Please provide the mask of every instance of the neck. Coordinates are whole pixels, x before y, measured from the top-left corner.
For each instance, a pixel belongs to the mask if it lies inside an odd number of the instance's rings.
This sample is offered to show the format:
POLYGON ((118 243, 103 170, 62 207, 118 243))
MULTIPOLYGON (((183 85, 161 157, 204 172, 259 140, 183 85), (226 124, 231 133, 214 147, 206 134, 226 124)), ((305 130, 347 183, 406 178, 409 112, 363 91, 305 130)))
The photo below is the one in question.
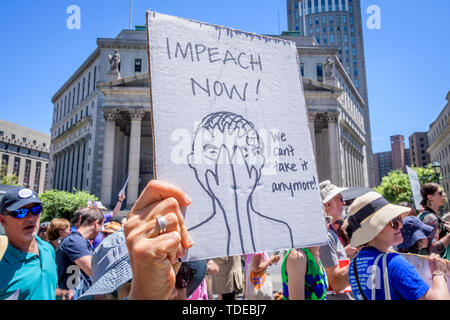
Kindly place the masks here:
POLYGON ((12 240, 12 242, 10 237, 10 244, 14 247, 20 251, 24 252, 28 252, 32 253, 39 254, 39 251, 36 239, 34 236, 33 239, 29 240, 16 240, 18 241, 12 240))
POLYGON ((440 212, 439 211, 439 205, 438 205, 434 203, 428 202, 427 207, 428 207, 434 211, 434 213, 440 212))
POLYGON ((92 230, 91 226, 87 225, 83 225, 79 227, 77 231, 87 240, 89 240, 91 236, 92 230))
POLYGON ((386 253, 387 253, 389 249, 392 246, 389 244, 384 242, 377 239, 375 239, 368 244, 373 247, 374 247, 380 251, 386 253))
POLYGON ((51 240, 50 242, 55 249, 57 249, 59 246, 58 240, 51 240))

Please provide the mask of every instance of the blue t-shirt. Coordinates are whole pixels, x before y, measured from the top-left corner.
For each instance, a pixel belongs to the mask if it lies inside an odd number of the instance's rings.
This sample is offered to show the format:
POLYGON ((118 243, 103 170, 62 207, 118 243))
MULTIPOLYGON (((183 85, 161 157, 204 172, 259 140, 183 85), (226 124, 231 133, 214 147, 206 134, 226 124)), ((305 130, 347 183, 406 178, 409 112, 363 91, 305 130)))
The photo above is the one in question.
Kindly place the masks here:
POLYGON ((81 293, 87 290, 92 284, 91 278, 80 268, 76 265, 75 260, 79 259, 85 256, 93 254, 93 250, 88 240, 87 240, 77 231, 70 233, 61 243, 60 246, 56 252, 56 261, 58 272, 58 287, 62 289, 80 289, 81 293))
POLYGON ((56 300, 55 292, 57 283, 57 267, 55 261, 55 252, 53 248, 49 243, 42 240, 36 235, 36 239, 39 251, 39 255, 32 253, 20 251, 9 244, 3 258, 0 262, 0 301, 12 297, 18 289, 18 300, 56 300))
MULTIPOLYGON (((387 257, 387 267, 391 300, 417 300, 426 294, 430 287, 420 276, 415 269, 413 265, 408 262, 404 257, 396 253, 389 253, 387 257)), ((360 252, 356 258, 351 263, 349 269, 349 281, 355 298, 359 300, 363 299, 357 284, 353 269, 353 265, 357 260, 357 270, 360 284, 366 297, 370 300, 372 296, 372 284, 371 279, 372 270, 375 269, 377 273, 375 285, 376 285, 376 300, 385 300, 384 278, 382 266, 382 258, 380 258, 376 268, 373 265, 376 258, 382 252, 373 247, 365 247, 360 252)))

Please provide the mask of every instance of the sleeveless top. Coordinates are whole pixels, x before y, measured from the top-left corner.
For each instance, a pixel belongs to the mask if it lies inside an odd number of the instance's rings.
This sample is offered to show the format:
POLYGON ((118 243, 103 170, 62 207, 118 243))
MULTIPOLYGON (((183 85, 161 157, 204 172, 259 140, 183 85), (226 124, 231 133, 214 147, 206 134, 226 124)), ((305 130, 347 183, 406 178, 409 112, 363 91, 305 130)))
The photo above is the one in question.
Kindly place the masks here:
MULTIPOLYGON (((302 248, 307 258, 307 267, 305 277, 305 300, 326 300, 327 293, 328 287, 328 282, 326 274, 321 262, 320 263, 320 267, 317 263, 315 258, 308 249, 302 248)), ((288 279, 288 275, 286 269, 286 264, 287 258, 292 250, 295 249, 290 249, 286 254, 283 260, 281 269, 282 277, 282 284, 283 296, 282 300, 289 300, 288 279)))

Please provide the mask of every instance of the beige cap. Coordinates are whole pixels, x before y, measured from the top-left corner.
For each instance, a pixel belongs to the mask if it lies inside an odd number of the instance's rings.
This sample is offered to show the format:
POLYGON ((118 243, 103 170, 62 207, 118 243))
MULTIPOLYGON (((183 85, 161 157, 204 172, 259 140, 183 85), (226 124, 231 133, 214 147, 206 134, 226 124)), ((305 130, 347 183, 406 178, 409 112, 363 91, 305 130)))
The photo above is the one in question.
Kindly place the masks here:
POLYGON ((338 187, 333 184, 332 185, 330 180, 325 180, 319 184, 321 195, 322 200, 323 204, 327 203, 329 201, 337 195, 341 193, 346 190, 348 188, 344 188, 338 187))

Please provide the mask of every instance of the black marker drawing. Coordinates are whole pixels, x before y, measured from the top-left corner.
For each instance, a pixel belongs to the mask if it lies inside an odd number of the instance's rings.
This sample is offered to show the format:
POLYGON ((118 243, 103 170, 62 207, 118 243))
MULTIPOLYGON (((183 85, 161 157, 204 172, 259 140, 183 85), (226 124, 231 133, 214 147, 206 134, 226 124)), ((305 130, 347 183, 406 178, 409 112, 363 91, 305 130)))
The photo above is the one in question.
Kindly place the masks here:
MULTIPOLYGON (((190 228, 189 232, 219 232, 217 225, 223 225, 223 231, 227 236, 226 243, 223 244, 223 248, 227 255, 234 254, 242 254, 248 252, 256 252, 264 249, 262 241, 266 236, 257 233, 269 232, 276 235, 279 240, 292 248, 294 246, 291 228, 286 222, 267 215, 268 213, 263 214, 255 208, 264 206, 264 203, 258 203, 256 207, 253 197, 256 189, 260 187, 261 171, 264 166, 264 144, 253 124, 241 116, 230 112, 216 112, 205 117, 196 130, 192 150, 188 157, 189 166, 193 169, 197 181, 211 199, 212 211, 209 216, 190 228), (239 252, 231 252, 230 248, 239 248, 239 252), (222 215, 216 214, 222 211, 222 215)), ((271 216, 276 216, 278 212, 271 212, 271 216)), ((222 246, 222 244, 213 243, 217 246, 222 246)), ((283 208, 279 207, 281 213, 283 208)))

